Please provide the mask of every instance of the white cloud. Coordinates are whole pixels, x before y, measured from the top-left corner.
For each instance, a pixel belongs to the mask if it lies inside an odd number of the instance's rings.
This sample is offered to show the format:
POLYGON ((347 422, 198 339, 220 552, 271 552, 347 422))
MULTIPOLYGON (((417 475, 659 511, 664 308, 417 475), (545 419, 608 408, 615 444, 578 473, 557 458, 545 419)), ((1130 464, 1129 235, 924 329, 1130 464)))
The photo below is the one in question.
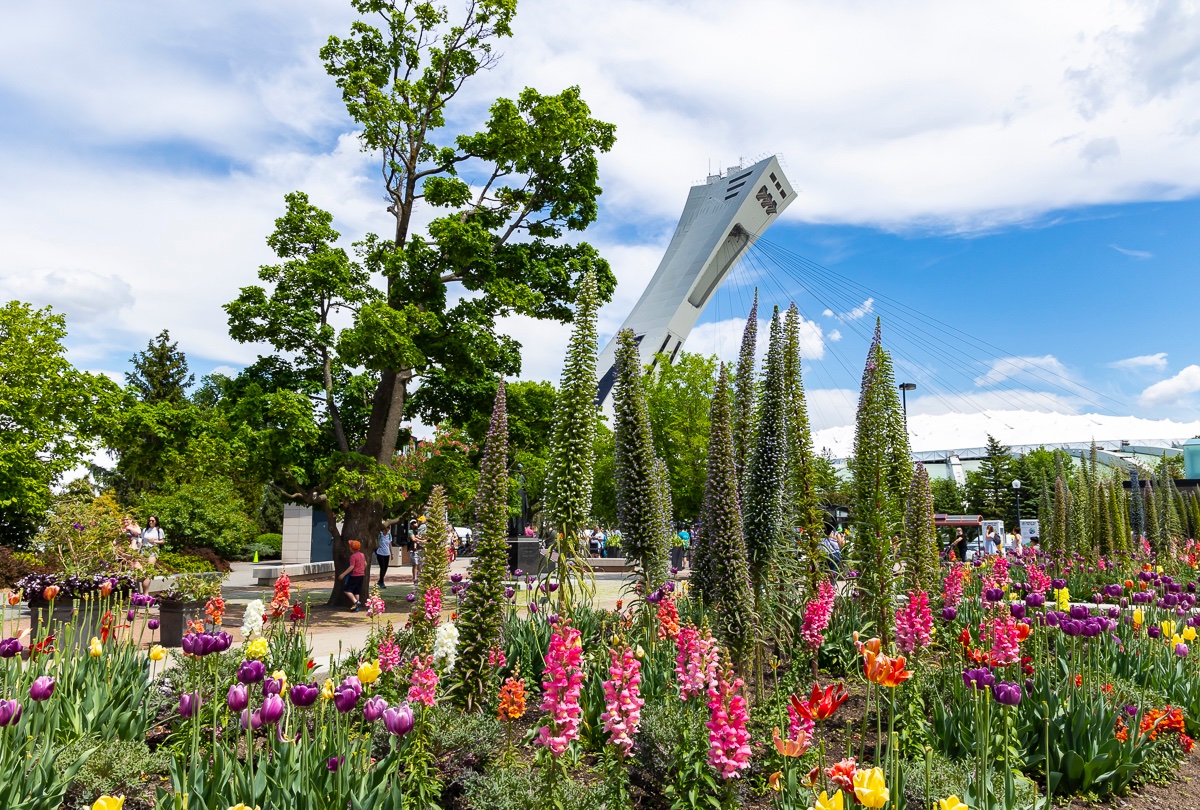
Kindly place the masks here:
POLYGON ((1182 369, 1174 376, 1151 385, 1144 390, 1139 398, 1140 404, 1145 407, 1176 403, 1192 394, 1200 392, 1200 365, 1193 364, 1182 369))
POLYGON ((0 276, 0 289, 4 290, 5 297, 12 297, 40 306, 51 306, 56 312, 67 315, 69 328, 74 329, 103 320, 106 328, 120 327, 128 318, 126 311, 133 306, 135 299, 131 285, 115 273, 104 275, 88 270, 72 269, 49 269, 41 271, 26 270, 18 274, 0 276))
POLYGON ((1141 260, 1145 260, 1153 258, 1154 254, 1148 251, 1124 248, 1115 244, 1110 244, 1109 247, 1124 255, 1141 260))
POLYGON ((862 304, 853 308, 847 312, 839 313, 834 316, 839 322, 845 323, 859 320, 872 312, 874 307, 874 299, 869 297, 862 304))
POLYGON ((841 340, 843 336, 840 330, 834 329, 829 333, 828 337, 831 342, 837 342, 841 340))
POLYGON ((1131 357, 1109 363, 1109 367, 1125 370, 1138 370, 1145 369, 1164 370, 1167 366, 1167 352, 1159 352, 1154 354, 1131 357))
POLYGON ((833 318, 836 314, 830 309, 827 308, 822 311, 822 316, 829 318, 833 318))
POLYGON ((1061 362, 1053 354, 1039 357, 1010 357, 993 360, 989 369, 986 373, 975 378, 974 383, 975 387, 990 387, 1012 379, 1023 378, 1034 378, 1075 388, 1075 383, 1071 380, 1071 376, 1061 362))
MULTIPOLYGON (((720 361, 736 363, 739 353, 746 320, 742 318, 733 318, 696 325, 683 345, 686 351, 706 355, 716 355, 720 361)), ((825 355, 823 331, 820 325, 801 316, 800 327, 800 345, 802 361, 806 362, 823 359, 825 355)), ((768 348, 770 320, 759 318, 756 345, 756 363, 760 369, 768 348)))

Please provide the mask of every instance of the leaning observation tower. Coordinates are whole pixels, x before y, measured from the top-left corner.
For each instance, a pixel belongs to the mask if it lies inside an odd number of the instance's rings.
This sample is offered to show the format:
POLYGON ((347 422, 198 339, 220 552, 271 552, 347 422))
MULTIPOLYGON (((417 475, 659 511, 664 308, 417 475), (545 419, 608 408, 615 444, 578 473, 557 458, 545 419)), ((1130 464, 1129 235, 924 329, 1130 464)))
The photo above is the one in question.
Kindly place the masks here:
MULTIPOLYGON (((671 241, 652 279, 620 328, 632 330, 637 337, 642 363, 650 363, 656 354, 667 353, 673 362, 712 294, 752 243, 763 234, 793 200, 794 192, 774 155, 747 167, 732 167, 723 174, 709 175, 705 184, 693 186, 671 241)), ((615 372, 615 335, 599 354, 597 403, 609 411, 615 372)))

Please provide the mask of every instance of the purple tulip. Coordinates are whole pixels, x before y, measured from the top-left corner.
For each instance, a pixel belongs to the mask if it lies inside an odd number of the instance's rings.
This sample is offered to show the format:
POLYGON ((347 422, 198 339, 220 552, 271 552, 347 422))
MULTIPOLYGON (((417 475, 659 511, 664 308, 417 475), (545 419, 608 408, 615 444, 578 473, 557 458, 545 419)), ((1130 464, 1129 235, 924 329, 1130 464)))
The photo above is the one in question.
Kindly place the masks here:
POLYGON ((260 710, 256 710, 252 712, 247 708, 241 712, 240 721, 240 725, 243 730, 259 730, 263 724, 262 716, 260 710))
POLYGON ((453 573, 450 577, 451 582, 456 583, 460 583, 463 579, 463 575, 460 573, 453 573))
POLYGON ((359 696, 353 689, 348 687, 343 684, 335 689, 333 700, 336 708, 339 712, 344 714, 350 712, 357 704, 359 696))
POLYGON ((1021 686, 1019 684, 1010 682, 997 682, 992 686, 994 699, 1002 705, 1015 706, 1021 702, 1022 696, 1021 686))
POLYGON ((506 599, 512 599, 515 593, 514 589, 511 587, 505 587, 504 591, 504 595, 506 599))
POLYGON ((147 627, 152 631, 158 630, 160 623, 158 619, 150 619, 147 623, 147 627))
POLYGON ((10 725, 14 725, 20 720, 22 713, 22 706, 19 701, 15 700, 0 700, 0 727, 5 727, 10 725))
POLYGON ((1025 597, 1025 603, 1028 608, 1038 608, 1045 605, 1046 598, 1044 594, 1039 592, 1040 593, 1031 593, 1025 597))
POLYGON ((1189 581, 1186 586, 1188 593, 1192 594, 1196 593, 1197 589, 1197 583, 1194 581, 1189 581))
POLYGON ((407 603, 411 603, 415 602, 416 597, 415 593, 410 592, 405 596, 407 603))
POLYGON ((15 657, 21 653, 22 647, 19 639, 11 637, 0 640, 0 658, 9 659, 15 657))
POLYGON ((549 593, 553 593, 557 590, 559 586, 557 582, 549 582, 546 587, 549 593))
POLYGON ((985 588, 983 594, 985 600, 993 603, 1001 601, 1004 597, 1004 592, 1002 588, 993 588, 985 588))
POLYGON ((988 668, 978 668, 976 669, 966 670, 963 674, 964 684, 975 689, 984 689, 991 686, 995 683, 995 677, 988 668))
POLYGON ((202 698, 198 692, 189 692, 180 694, 179 709, 181 718, 190 718, 199 711, 202 704, 202 698))
POLYGON ((36 702, 41 702, 47 700, 52 696, 55 686, 55 681, 53 677, 47 676, 40 676, 32 682, 29 692, 30 698, 36 702))
POLYGON ((1058 578, 1052 579, 1051 584, 1054 589, 1058 590, 1066 587, 1067 583, 1065 579, 1058 578))
POLYGON ((344 757, 340 756, 328 758, 326 767, 329 772, 337 772, 344 760, 344 757))
POLYGON ((381 695, 375 695, 366 701, 363 711, 364 717, 368 723, 373 723, 380 719, 389 707, 387 702, 381 695))
POLYGON ((1135 705, 1126 705, 1125 710, 1126 714, 1131 717, 1135 717, 1138 713, 1138 707, 1135 705))
POLYGON ((398 707, 386 709, 383 714, 384 725, 388 732, 396 736, 404 736, 414 727, 415 718, 411 707, 407 701, 398 707))
POLYGON ((249 692, 245 684, 240 683, 236 683, 230 686, 227 696, 227 705, 230 710, 234 712, 240 712, 247 708, 249 704, 249 692))
POLYGON ((1045 617, 1045 625, 1052 627, 1060 627, 1062 619, 1060 614, 1056 611, 1049 611, 1045 617))
POLYGON ((266 672, 266 667, 261 661, 250 659, 242 662, 237 669, 236 678, 240 683, 247 684, 259 683, 264 679, 266 672))
POLYGON ((264 695, 281 695, 284 684, 283 679, 279 679, 268 677, 263 680, 262 689, 264 695))
POLYGON ((656 590, 649 594, 646 599, 647 603, 656 604, 660 602, 662 598, 662 594, 660 590, 656 590))
POLYGON ((1162 631, 1160 627, 1156 626, 1150 626, 1147 630, 1147 634, 1149 638, 1154 639, 1159 639, 1162 635, 1162 631))
POLYGON ((1183 658, 1187 656, 1189 651, 1188 646, 1184 642, 1180 642, 1175 645, 1175 653, 1178 657, 1183 658))
POLYGON ((671 581, 666 582, 664 586, 667 592, 674 592, 676 588, 676 582, 673 580, 669 580, 671 581))
POLYGON ((357 675, 350 675, 344 679, 341 685, 346 688, 352 689, 357 697, 362 695, 363 690, 363 686, 357 675))
POLYGON ((289 697, 294 706, 301 707, 308 707, 314 704, 319 696, 320 690, 316 683, 307 684, 301 683, 291 687, 289 691, 289 697))
POLYGON ((1022 603, 1017 602, 1009 604, 1011 617, 1017 620, 1023 620, 1026 615, 1026 606, 1022 603))
POLYGON ((531 614, 536 614, 538 610, 538 606, 536 602, 532 602, 528 605, 528 609, 531 614))
POLYGON ((551 625, 555 625, 559 622, 559 617, 557 613, 551 613, 547 618, 547 622, 551 625))
POLYGON ((283 716, 285 709, 285 704, 282 698, 277 694, 269 694, 264 699, 263 704, 260 710, 263 723, 269 725, 277 723, 283 716))
POLYGON ((516 569, 513 571, 513 575, 516 579, 517 578, 521 577, 523 573, 522 569, 516 569))
POLYGON ((1089 609, 1083 605, 1072 605, 1069 612, 1071 618, 1080 621, 1086 620, 1090 614, 1089 609))
POLYGON ((957 611, 956 607, 950 606, 943 607, 941 614, 943 619, 943 620, 949 622, 957 618, 957 611))

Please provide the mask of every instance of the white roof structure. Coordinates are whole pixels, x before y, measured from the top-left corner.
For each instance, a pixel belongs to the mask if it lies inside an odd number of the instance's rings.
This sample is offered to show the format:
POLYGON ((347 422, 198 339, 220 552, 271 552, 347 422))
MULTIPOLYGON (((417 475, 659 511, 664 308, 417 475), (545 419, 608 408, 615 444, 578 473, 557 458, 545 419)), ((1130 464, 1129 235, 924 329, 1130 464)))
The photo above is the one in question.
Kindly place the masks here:
MULTIPOLYGON (((747 167, 732 167, 723 174, 710 175, 705 184, 692 186, 674 235, 653 277, 620 328, 633 330, 638 339, 642 363, 651 363, 657 353, 666 353, 673 361, 714 291, 747 250, 793 201, 795 193, 774 155, 747 167)), ((597 402, 608 411, 614 379, 616 340, 615 336, 599 354, 597 402)))

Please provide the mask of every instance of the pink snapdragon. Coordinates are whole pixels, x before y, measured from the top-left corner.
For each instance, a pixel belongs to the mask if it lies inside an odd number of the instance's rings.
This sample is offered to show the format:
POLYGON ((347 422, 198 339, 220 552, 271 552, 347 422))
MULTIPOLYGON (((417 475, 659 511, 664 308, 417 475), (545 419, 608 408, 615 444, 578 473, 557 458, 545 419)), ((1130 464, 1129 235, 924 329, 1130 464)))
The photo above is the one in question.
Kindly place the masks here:
POLYGON ((788 735, 789 740, 799 740, 802 734, 807 738, 811 739, 815 729, 815 721, 810 713, 807 715, 801 714, 790 700, 787 705, 787 709, 789 718, 788 735))
POLYGON ((990 572, 985 576, 984 583, 984 588, 1005 588, 1009 581, 1008 567, 1008 561, 1006 556, 998 556, 993 559, 993 564, 990 572))
POLYGON ((805 607, 801 637, 811 649, 816 650, 824 641, 823 631, 827 628, 832 614, 836 593, 832 584, 827 579, 820 582, 816 597, 808 602, 805 607))
POLYGON ((1028 562, 1026 565, 1026 571, 1028 583, 1031 593, 1047 593, 1051 586, 1051 578, 1045 574, 1044 570, 1041 566, 1034 562, 1028 562))
POLYGON ((423 660, 418 657, 412 660, 413 671, 410 681, 410 688, 408 692, 408 700, 412 703, 420 703, 428 707, 432 707, 436 700, 436 690, 439 678, 433 667, 433 656, 429 655, 423 660))
POLYGON ((561 620, 555 627, 545 659, 544 678, 542 685, 543 698, 540 706, 541 710, 550 714, 549 724, 540 728, 535 741, 550 750, 553 756, 560 756, 578 736, 581 714, 579 700, 583 681, 581 639, 580 631, 561 620))
POLYGON ((706 629, 704 636, 700 636, 698 629, 688 623, 681 628, 676 638, 677 651, 675 671, 679 685, 681 701, 695 696, 706 695, 717 679, 718 653, 715 641, 706 629))
POLYGON ((399 665, 401 658, 400 646, 396 644, 393 636, 389 634, 379 645, 378 656, 380 669, 384 672, 388 672, 394 670, 399 665))
POLYGON ((619 655, 616 650, 610 650, 611 664, 609 671, 611 678, 603 683, 606 711, 600 716, 604 729, 610 736, 610 741, 622 756, 629 756, 633 746, 632 735, 637 733, 640 723, 640 711, 645 701, 640 697, 641 665, 630 648, 626 647, 619 655))
POLYGON ((708 706, 711 711, 711 719, 705 724, 709 731, 709 748, 708 761, 722 779, 740 778, 741 772, 749 768, 751 756, 750 737, 747 727, 748 718, 744 697, 739 693, 744 684, 740 677, 730 682, 731 671, 718 676, 717 683, 708 689, 708 706))
POLYGON ((908 603, 897 610, 895 618, 896 641, 900 651, 907 654, 930 644, 932 640, 932 629, 933 619, 926 591, 910 592, 908 594, 908 603))
POLYGON ((960 562, 954 562, 944 580, 943 607, 957 607, 963 595, 964 585, 970 574, 965 565, 960 562))
POLYGON ((442 589, 440 587, 427 589, 424 595, 424 608, 425 618, 436 626, 440 620, 442 605, 442 589))
POLYGON ((1017 626, 1017 622, 1009 615, 997 616, 991 620, 991 640, 992 646, 989 656, 989 662, 994 666, 1006 666, 1017 663, 1020 659, 1020 632, 1017 626))
POLYGON ((366 601, 367 611, 367 617, 373 617, 383 615, 386 609, 385 600, 377 593, 372 593, 366 601))

